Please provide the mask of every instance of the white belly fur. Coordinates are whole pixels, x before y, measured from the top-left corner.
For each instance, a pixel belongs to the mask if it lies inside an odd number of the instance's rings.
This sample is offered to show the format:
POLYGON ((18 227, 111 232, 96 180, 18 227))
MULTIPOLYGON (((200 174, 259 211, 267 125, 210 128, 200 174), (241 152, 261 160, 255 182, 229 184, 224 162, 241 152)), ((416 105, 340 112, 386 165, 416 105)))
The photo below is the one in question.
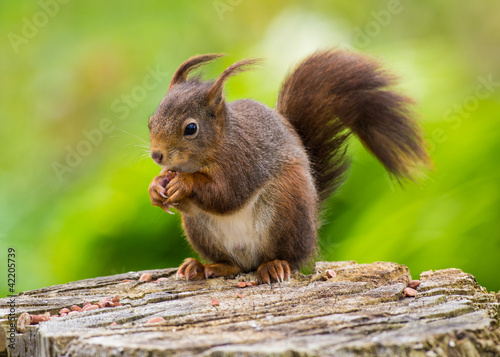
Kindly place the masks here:
POLYGON ((243 207, 236 212, 229 215, 218 215, 208 214, 207 227, 218 242, 226 251, 229 256, 245 271, 254 270, 260 265, 262 256, 265 249, 269 249, 268 238, 269 240, 269 228, 272 218, 272 214, 273 208, 259 200, 260 191, 243 207))

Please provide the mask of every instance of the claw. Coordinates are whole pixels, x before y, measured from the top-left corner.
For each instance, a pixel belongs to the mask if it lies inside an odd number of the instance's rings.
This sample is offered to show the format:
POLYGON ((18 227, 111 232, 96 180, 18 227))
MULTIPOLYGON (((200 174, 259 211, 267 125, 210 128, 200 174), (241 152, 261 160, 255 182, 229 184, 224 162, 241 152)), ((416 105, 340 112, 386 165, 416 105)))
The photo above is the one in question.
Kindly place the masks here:
POLYGON ((155 184, 155 188, 158 193, 162 196, 165 197, 165 193, 166 191, 164 187, 159 184, 155 184))
POLYGON ((176 213, 171 211, 170 210, 170 209, 172 205, 167 205, 167 208, 164 210, 168 213, 173 215, 176 213))
POLYGON ((166 198, 167 198, 169 197, 165 195, 165 188, 162 186, 158 184, 156 186, 158 194, 163 197, 166 198))
POLYGON ((205 269, 205 277, 206 279, 215 278, 217 276, 215 272, 211 271, 209 270, 211 269, 205 269))

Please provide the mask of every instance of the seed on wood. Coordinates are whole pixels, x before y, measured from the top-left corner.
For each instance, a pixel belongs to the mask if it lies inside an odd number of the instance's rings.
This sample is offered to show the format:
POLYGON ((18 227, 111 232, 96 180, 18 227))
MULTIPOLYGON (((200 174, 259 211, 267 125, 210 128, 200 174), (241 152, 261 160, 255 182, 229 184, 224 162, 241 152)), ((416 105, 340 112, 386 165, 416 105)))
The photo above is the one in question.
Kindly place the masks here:
POLYGON ((100 307, 98 308, 113 307, 114 307, 114 303, 110 302, 112 301, 107 300, 103 301, 102 300, 98 302, 97 301, 97 305, 100 307))
POLYGON ((31 324, 36 324, 44 321, 48 321, 49 319, 49 317, 45 315, 41 314, 39 315, 30 315, 31 320, 31 324))
POLYGON ((83 305, 83 309, 84 308, 89 305, 91 305, 90 302, 86 301, 84 301, 83 305))
POLYGON ((127 279, 125 279, 120 282, 121 283, 133 282, 136 280, 127 279))
POLYGON ((243 298, 243 295, 240 293, 238 293, 236 294, 238 298, 243 298))
POLYGON ((119 300, 119 295, 115 295, 112 299, 113 304, 114 303, 119 302, 120 298, 119 300))
POLYGON ((166 320, 162 317, 154 317, 150 319, 146 322, 149 323, 158 323, 163 322, 166 320))
POLYGON ((246 282, 246 285, 247 287, 256 286, 258 285, 257 282, 253 281, 250 281, 246 282))
POLYGON ((104 308, 106 303, 107 302, 98 301, 100 302, 95 303, 97 304, 99 308, 104 308))
POLYGON ((403 294, 406 296, 410 297, 414 297, 417 293, 417 291, 416 290, 409 287, 408 287, 404 289, 403 294))
POLYGON ((113 322, 108 326, 114 326, 118 325, 116 321, 114 322, 113 322))
POLYGON ((413 289, 415 289, 420 285, 420 281, 418 280, 413 280, 409 282, 409 287, 413 289))
POLYGON ((112 301, 110 297, 103 297, 97 304, 100 308, 109 307, 114 307, 115 305, 112 301))
POLYGON ((89 305, 85 306, 82 310, 82 312, 93 310, 95 309, 99 309, 99 306, 95 304, 93 305, 89 305))
POLYGON ((139 281, 150 282, 152 279, 152 275, 149 273, 143 273, 140 278, 139 281))
POLYGON ((326 270, 326 275, 328 278, 332 278, 336 277, 336 272, 332 270, 326 270))
POLYGON ((214 299, 212 301, 212 306, 216 307, 214 306, 220 306, 220 304, 218 300, 214 299))
POLYGON ((62 308, 59 312, 59 314, 67 313, 66 314, 70 312, 71 311, 67 308, 62 308))
POLYGON ((74 315, 79 313, 80 311, 75 310, 70 312, 67 314, 69 316, 74 315))
POLYGON ((246 282, 240 281, 242 282, 238 282, 235 286, 235 287, 240 288, 245 288, 247 286, 246 282))
POLYGON ((161 278, 159 278, 155 281, 160 282, 167 281, 170 279, 163 277, 161 278))
POLYGON ((73 305, 72 307, 71 305, 71 311, 75 311, 78 312, 82 310, 82 308, 77 305, 73 305))

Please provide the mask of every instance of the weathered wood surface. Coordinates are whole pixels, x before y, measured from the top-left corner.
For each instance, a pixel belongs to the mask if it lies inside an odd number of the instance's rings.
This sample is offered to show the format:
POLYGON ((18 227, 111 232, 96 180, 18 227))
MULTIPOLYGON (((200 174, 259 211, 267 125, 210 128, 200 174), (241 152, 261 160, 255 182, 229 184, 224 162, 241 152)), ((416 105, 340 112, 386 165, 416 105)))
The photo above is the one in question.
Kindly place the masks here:
POLYGON ((236 282, 255 280, 254 274, 239 275, 234 279, 213 279, 196 282, 175 280, 175 269, 149 271, 155 280, 161 277, 169 278, 157 283, 137 281, 142 271, 74 282, 22 293, 16 299, 16 315, 24 312, 57 314, 61 308, 88 301, 94 302, 105 296, 119 295, 123 306, 93 310, 59 318, 27 327, 27 333, 15 335, 15 350, 5 348, 8 307, 8 298, 0 301, 1 332, 0 355, 23 356, 151 356, 199 354, 209 356, 283 355, 290 356, 355 356, 359 355, 404 356, 500 356, 500 294, 489 293, 477 284, 474 277, 457 269, 424 272, 420 276, 421 283, 416 297, 402 297, 403 290, 411 279, 408 268, 394 263, 358 264, 354 262, 318 262, 312 276, 294 275, 289 282, 269 286, 263 285, 240 289, 235 287, 236 282), (333 269, 338 275, 325 281, 321 277, 327 269, 333 269), (153 324, 146 322, 156 316, 164 317, 164 322, 153 324), (212 299, 218 300, 221 306, 212 306, 212 299), (136 281, 120 283, 124 278, 136 281))

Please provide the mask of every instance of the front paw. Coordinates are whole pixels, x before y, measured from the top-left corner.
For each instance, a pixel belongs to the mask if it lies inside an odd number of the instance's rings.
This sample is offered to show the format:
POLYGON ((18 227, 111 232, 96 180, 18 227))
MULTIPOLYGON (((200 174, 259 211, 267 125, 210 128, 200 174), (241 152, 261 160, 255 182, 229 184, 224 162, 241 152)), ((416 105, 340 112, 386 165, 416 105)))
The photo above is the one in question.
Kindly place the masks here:
POLYGON ((158 206, 166 211, 170 213, 169 209, 171 205, 168 201, 167 189, 166 188, 169 182, 175 177, 175 173, 170 171, 163 174, 156 176, 152 181, 149 187, 149 191, 151 202, 154 206, 158 206))
POLYGON ((166 187, 166 194, 168 197, 167 204, 173 205, 178 203, 185 198, 192 194, 192 181, 189 175, 185 173, 177 173, 168 184, 166 187))

